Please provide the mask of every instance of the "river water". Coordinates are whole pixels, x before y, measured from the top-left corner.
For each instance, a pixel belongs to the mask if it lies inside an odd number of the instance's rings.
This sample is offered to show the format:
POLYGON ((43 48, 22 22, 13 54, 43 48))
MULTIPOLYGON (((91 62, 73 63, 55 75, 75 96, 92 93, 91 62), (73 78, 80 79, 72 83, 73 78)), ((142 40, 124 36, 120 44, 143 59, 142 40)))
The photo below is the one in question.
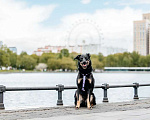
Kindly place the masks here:
MULTIPOLYGON (((58 84, 62 84, 66 86, 70 86, 68 85, 74 86, 76 85, 76 81, 77 73, 13 73, 9 74, 0 74, 0 85, 3 85, 9 87, 46 87, 55 86, 58 84)), ((6 109, 19 109, 30 108, 43 107, 47 107, 56 106, 57 96, 58 93, 55 91, 6 91, 4 94, 4 104, 6 109)), ((95 80, 95 85, 102 85, 103 83, 107 83, 111 85, 126 84, 131 84, 135 82, 147 84, 148 83, 150 83, 150 73, 93 73, 95 80)), ((112 89, 108 89, 108 96, 109 102, 116 102, 129 101, 133 100, 133 92, 134 94, 133 88, 110 88, 112 89)), ((67 90, 63 91, 63 102, 65 106, 72 105, 74 105, 74 94, 75 90, 67 90)), ((150 97, 150 87, 140 87, 139 90, 139 95, 140 99, 142 99, 150 97)), ((103 90, 101 89, 94 89, 94 91, 96 98, 97 103, 102 103, 103 95, 103 90)))

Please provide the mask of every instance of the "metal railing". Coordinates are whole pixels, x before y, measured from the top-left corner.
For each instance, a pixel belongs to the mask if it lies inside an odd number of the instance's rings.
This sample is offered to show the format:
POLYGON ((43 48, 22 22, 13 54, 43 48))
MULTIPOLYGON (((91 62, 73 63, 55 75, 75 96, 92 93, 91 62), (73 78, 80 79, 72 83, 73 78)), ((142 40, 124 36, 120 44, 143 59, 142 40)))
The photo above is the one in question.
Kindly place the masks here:
MULTIPOLYGON (((62 91, 67 90, 73 89, 77 89, 77 87, 75 86, 65 86, 61 84, 57 84, 59 85, 56 85, 56 87, 6 87, 2 85, 0 85, 0 109, 5 109, 3 100, 3 96, 4 92, 9 91, 24 91, 39 90, 54 90, 58 91, 58 96, 57 105, 63 105, 62 95, 62 91)), ((103 98, 103 102, 108 102, 107 91, 108 89, 113 88, 118 88, 129 87, 133 87, 134 89, 134 95, 133 99, 139 99, 138 94, 138 88, 144 86, 150 86, 150 84, 143 84, 135 83, 128 85, 110 85, 106 83, 103 83, 105 84, 95 86, 95 88, 99 88, 103 89, 104 93, 103 98)))

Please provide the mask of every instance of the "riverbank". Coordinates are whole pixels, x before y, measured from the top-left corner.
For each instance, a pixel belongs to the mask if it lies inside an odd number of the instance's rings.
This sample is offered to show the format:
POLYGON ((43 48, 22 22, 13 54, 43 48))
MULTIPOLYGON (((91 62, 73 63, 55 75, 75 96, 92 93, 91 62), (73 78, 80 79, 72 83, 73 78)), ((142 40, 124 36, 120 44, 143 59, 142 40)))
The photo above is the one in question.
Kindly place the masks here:
POLYGON ((78 110, 76 110, 74 106, 65 106, 55 107, 37 108, 31 109, 13 110, 0 110, 0 120, 19 120, 28 119, 32 119, 36 120, 37 118, 41 120, 40 118, 48 118, 47 120, 51 118, 53 119, 56 118, 62 118, 69 115, 70 116, 69 119, 72 116, 81 115, 79 116, 86 115, 90 115, 88 116, 95 114, 101 114, 111 112, 111 113, 117 111, 123 111, 138 110, 140 113, 140 109, 143 110, 141 109, 147 110, 145 109, 150 109, 150 99, 143 99, 145 100, 140 100, 124 102, 112 103, 102 103, 95 106, 92 110, 88 110, 88 109, 83 107, 78 110))

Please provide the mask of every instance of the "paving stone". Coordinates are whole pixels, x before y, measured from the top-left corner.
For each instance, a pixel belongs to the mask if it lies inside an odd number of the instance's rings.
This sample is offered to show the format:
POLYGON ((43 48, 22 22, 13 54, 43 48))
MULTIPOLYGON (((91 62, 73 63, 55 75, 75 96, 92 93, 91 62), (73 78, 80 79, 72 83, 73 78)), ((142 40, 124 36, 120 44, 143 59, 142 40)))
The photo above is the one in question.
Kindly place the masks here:
POLYGON ((48 120, 53 119, 58 120, 62 118, 70 120, 71 119, 73 120, 78 118, 84 120, 86 117, 86 120, 90 120, 94 118, 94 120, 100 119, 103 120, 105 117, 105 120, 135 120, 133 119, 138 120, 150 120, 147 118, 150 118, 150 99, 144 99, 146 100, 130 101, 126 102, 110 103, 104 103, 96 105, 92 110, 89 110, 85 107, 81 108, 78 110, 76 110, 74 106, 55 107, 39 108, 28 109, 16 110, 0 110, 0 120, 48 120))

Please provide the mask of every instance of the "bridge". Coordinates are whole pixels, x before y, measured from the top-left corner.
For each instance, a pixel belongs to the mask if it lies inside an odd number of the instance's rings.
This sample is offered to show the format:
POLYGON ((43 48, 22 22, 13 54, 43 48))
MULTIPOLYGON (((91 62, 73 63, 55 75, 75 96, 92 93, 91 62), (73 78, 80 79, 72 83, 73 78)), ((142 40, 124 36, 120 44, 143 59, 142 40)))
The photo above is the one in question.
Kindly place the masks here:
POLYGON ((104 67, 104 71, 150 71, 150 67, 104 67))

